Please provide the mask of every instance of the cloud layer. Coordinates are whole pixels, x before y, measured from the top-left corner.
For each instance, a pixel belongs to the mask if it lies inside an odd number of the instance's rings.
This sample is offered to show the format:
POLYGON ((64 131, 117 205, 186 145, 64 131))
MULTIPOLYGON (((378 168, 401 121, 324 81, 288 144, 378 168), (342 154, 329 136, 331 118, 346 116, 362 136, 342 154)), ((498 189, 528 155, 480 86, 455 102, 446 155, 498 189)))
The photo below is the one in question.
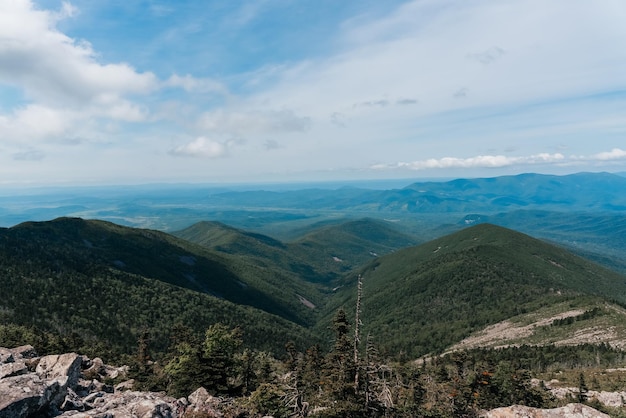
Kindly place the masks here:
POLYGON ((70 181, 87 177, 102 182, 314 179, 318 176, 388 176, 419 171, 445 175, 446 170, 461 170, 469 176, 484 170, 626 170, 626 156, 622 148, 626 134, 626 52, 620 40, 626 39, 626 5, 620 0, 585 1, 577 0, 484 2, 480 0, 392 0, 382 3, 303 0, 296 5, 273 0, 254 0, 245 4, 192 0, 183 7, 154 4, 149 8, 116 2, 58 1, 55 8, 44 8, 57 1, 15 0, 0 2, 0 176, 0 181, 70 181))

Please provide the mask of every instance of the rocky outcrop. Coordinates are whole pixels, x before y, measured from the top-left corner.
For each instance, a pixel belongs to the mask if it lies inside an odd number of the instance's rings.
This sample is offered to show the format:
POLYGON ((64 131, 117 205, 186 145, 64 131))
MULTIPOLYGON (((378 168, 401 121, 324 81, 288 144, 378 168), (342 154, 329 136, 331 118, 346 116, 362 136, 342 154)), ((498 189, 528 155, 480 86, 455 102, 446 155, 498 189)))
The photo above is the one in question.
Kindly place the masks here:
POLYGON ((68 388, 75 386, 78 381, 80 374, 81 357, 75 353, 47 356, 36 359, 34 349, 28 345, 11 350, 4 349, 2 357, 4 361, 0 368, 0 418, 17 417, 32 415, 47 410, 53 412, 60 407, 68 393, 68 388))
MULTIPOLYGON (((591 401, 595 400, 608 407, 626 407, 626 391, 613 392, 603 391, 587 390, 586 395, 587 399, 591 401)), ((578 395, 578 388, 572 387, 565 387, 559 386, 559 380, 553 380, 545 383, 547 388, 554 397, 558 399, 576 399, 578 395)))
POLYGON ((107 377, 113 378, 123 375, 125 369, 104 365, 100 359, 92 360, 74 353, 38 357, 32 346, 24 346, 13 349, 0 348, 0 418, 14 418, 35 416, 110 417, 149 417, 176 418, 179 414, 180 402, 164 395, 129 391, 125 390, 128 385, 120 385, 118 390, 101 382, 107 377))
POLYGON ((484 412, 479 416, 482 418, 610 418, 609 415, 600 412, 592 408, 582 404, 569 404, 563 407, 551 409, 540 409, 517 405, 499 408, 489 411, 484 412))
POLYGON ((104 364, 100 358, 91 359, 74 353, 38 357, 31 345, 12 349, 0 348, 0 418, 43 417, 104 418, 181 418, 187 411, 187 416, 203 416, 222 417, 221 408, 225 400, 211 396, 204 388, 198 389, 187 398, 175 399, 163 393, 137 392, 132 390, 133 380, 124 381, 114 387, 103 383, 106 379, 124 378, 127 371, 127 367, 114 367, 104 364))
POLYGON ((111 393, 99 392, 95 392, 83 399, 79 399, 79 404, 73 404, 71 409, 62 413, 59 417, 92 418, 128 417, 145 418, 173 418, 180 417, 184 411, 184 404, 173 398, 160 394, 145 392, 128 391, 111 393))

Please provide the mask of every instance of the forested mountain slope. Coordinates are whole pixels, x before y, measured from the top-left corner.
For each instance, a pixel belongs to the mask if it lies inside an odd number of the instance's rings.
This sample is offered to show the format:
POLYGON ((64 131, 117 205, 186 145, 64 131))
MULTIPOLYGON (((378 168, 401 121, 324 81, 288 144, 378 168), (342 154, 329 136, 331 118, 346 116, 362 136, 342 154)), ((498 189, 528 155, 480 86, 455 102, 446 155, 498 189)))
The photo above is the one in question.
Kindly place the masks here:
POLYGON ((322 282, 330 272, 317 270, 314 265, 310 264, 306 258, 302 258, 293 252, 289 245, 264 235, 245 231, 217 222, 202 221, 180 231, 173 232, 174 235, 212 250, 245 258, 256 265, 281 271, 285 274, 295 275, 309 282, 322 282))
POLYGON ((346 222, 316 227, 291 243, 293 252, 307 258, 312 263, 322 264, 323 268, 339 273, 345 273, 379 256, 392 253, 402 248, 414 245, 419 241, 415 237, 400 231, 393 223, 369 218, 364 218, 346 222))
POLYGON ((460 221, 464 226, 482 223, 491 223, 529 234, 537 238, 554 242, 574 252, 610 268, 626 273, 626 212, 570 212, 538 210, 516 210, 491 215, 485 214, 468 214, 460 221))
POLYGON ((0 230, 0 285, 3 289, 0 301, 0 315, 3 324, 11 323, 35 327, 65 336, 78 333, 90 341, 89 345, 109 346, 116 352, 127 351, 135 344, 138 334, 147 329, 166 345, 169 329, 179 322, 200 331, 216 321, 243 326, 250 342, 279 350, 288 339, 302 340, 309 333, 297 324, 311 323, 315 316, 314 309, 304 305, 298 295, 316 300, 316 291, 312 286, 238 260, 214 253, 185 241, 156 231, 128 228, 105 222, 64 218, 48 222, 22 224, 12 228, 0 230))
MULTIPOLYGON (((349 315, 354 313, 357 272, 363 275, 362 319, 364 332, 371 335, 385 355, 415 357, 444 350, 488 326, 514 318, 523 323, 525 315, 540 312, 559 316, 548 309, 557 305, 581 315, 596 308, 603 310, 607 301, 626 305, 626 278, 559 248, 515 231, 488 224, 480 224, 430 242, 376 257, 372 248, 389 250, 406 238, 379 221, 365 220, 324 227, 289 244, 212 223, 199 224, 185 233, 210 249, 158 231, 128 228, 100 221, 63 218, 48 222, 28 223, 0 231, 0 284, 3 288, 0 309, 2 323, 36 327, 66 337, 81 335, 83 346, 128 353, 141 333, 148 330, 166 347, 168 332, 178 323, 188 324, 198 332, 215 322, 242 326, 251 346, 281 352, 285 342, 292 339, 302 346, 325 338, 330 318, 343 306, 349 315), (371 259, 368 263, 331 282, 312 283, 324 266, 311 260, 338 257, 371 259), (295 262, 313 274, 309 277, 292 270, 295 262)), ((614 317, 607 310, 602 320, 614 317)))
MULTIPOLYGON (((360 271, 363 277, 362 317, 364 332, 371 334, 387 353, 415 356, 441 351, 478 330, 506 319, 568 300, 577 300, 583 295, 594 295, 626 304, 626 277, 601 267, 557 247, 514 231, 488 224, 481 224, 416 247, 407 248, 377 259, 360 271)), ((337 293, 334 300, 328 306, 328 316, 339 306, 345 306, 349 313, 355 305, 356 290, 354 274, 337 293)))
POLYGON ((390 253, 402 248, 416 244, 417 239, 401 232, 392 223, 368 218, 321 225, 314 225, 306 229, 298 239, 284 243, 264 235, 241 230, 216 222, 201 222, 172 234, 179 237, 220 252, 246 257, 255 263, 266 267, 279 268, 286 272, 294 273, 309 282, 327 283, 347 272, 381 255, 390 253))

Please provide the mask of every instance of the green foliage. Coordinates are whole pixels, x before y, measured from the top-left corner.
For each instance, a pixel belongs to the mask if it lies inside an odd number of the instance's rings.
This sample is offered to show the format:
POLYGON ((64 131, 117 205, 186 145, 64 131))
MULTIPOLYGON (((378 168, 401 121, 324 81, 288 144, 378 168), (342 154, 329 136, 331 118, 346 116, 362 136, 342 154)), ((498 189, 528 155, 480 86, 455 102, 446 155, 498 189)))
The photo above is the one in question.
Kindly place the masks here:
MULTIPOLYGON (((354 400, 356 393, 354 382, 357 365, 354 362, 353 354, 354 346, 349 334, 350 327, 344 309, 339 309, 333 321, 333 327, 335 334, 335 340, 333 348, 326 358, 326 369, 327 373, 324 379, 326 383, 325 388, 337 403, 349 403, 354 400)), ((339 407, 345 408, 348 405, 339 407)))
POLYGON ((164 370, 168 380, 167 389, 168 393, 176 397, 180 397, 187 396, 199 387, 203 386, 205 382, 205 376, 209 371, 209 366, 203 357, 199 347, 190 345, 189 343, 180 343, 175 347, 175 351, 173 357, 166 365, 164 370))
POLYGON ((581 344, 574 346, 557 346, 553 345, 541 346, 533 346, 525 345, 494 349, 476 349, 467 351, 468 355, 477 362, 483 362, 494 364, 501 362, 510 363, 514 369, 526 369, 536 373, 542 373, 548 371, 567 369, 579 369, 597 367, 610 368, 619 367, 626 362, 626 353, 618 348, 614 348, 607 344, 581 344))
POLYGON ((228 394, 234 389, 229 381, 235 374, 236 358, 236 352, 242 344, 241 332, 238 328, 230 329, 222 324, 213 324, 206 330, 204 342, 200 345, 189 341, 182 341, 175 345, 171 360, 166 364, 164 370, 168 380, 167 391, 177 397, 186 396, 199 387, 203 387, 212 394, 228 394))
POLYGON ((246 402, 248 406, 253 412, 262 416, 272 416, 278 418, 285 418, 291 416, 291 410, 286 406, 284 401, 285 393, 279 385, 268 383, 262 383, 250 396, 246 402))

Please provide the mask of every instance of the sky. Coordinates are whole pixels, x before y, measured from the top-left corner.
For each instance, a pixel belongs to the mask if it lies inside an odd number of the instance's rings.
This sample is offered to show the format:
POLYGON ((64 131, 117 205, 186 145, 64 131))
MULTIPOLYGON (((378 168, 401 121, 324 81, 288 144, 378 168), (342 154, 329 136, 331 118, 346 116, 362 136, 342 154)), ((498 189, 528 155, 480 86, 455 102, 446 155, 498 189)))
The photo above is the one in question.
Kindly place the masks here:
POLYGON ((527 172, 563 174, 584 171, 626 172, 626 1, 620 0, 247 0, 71 0, 0 0, 0 185, 37 185, 326 181, 359 179, 487 177, 527 172))

